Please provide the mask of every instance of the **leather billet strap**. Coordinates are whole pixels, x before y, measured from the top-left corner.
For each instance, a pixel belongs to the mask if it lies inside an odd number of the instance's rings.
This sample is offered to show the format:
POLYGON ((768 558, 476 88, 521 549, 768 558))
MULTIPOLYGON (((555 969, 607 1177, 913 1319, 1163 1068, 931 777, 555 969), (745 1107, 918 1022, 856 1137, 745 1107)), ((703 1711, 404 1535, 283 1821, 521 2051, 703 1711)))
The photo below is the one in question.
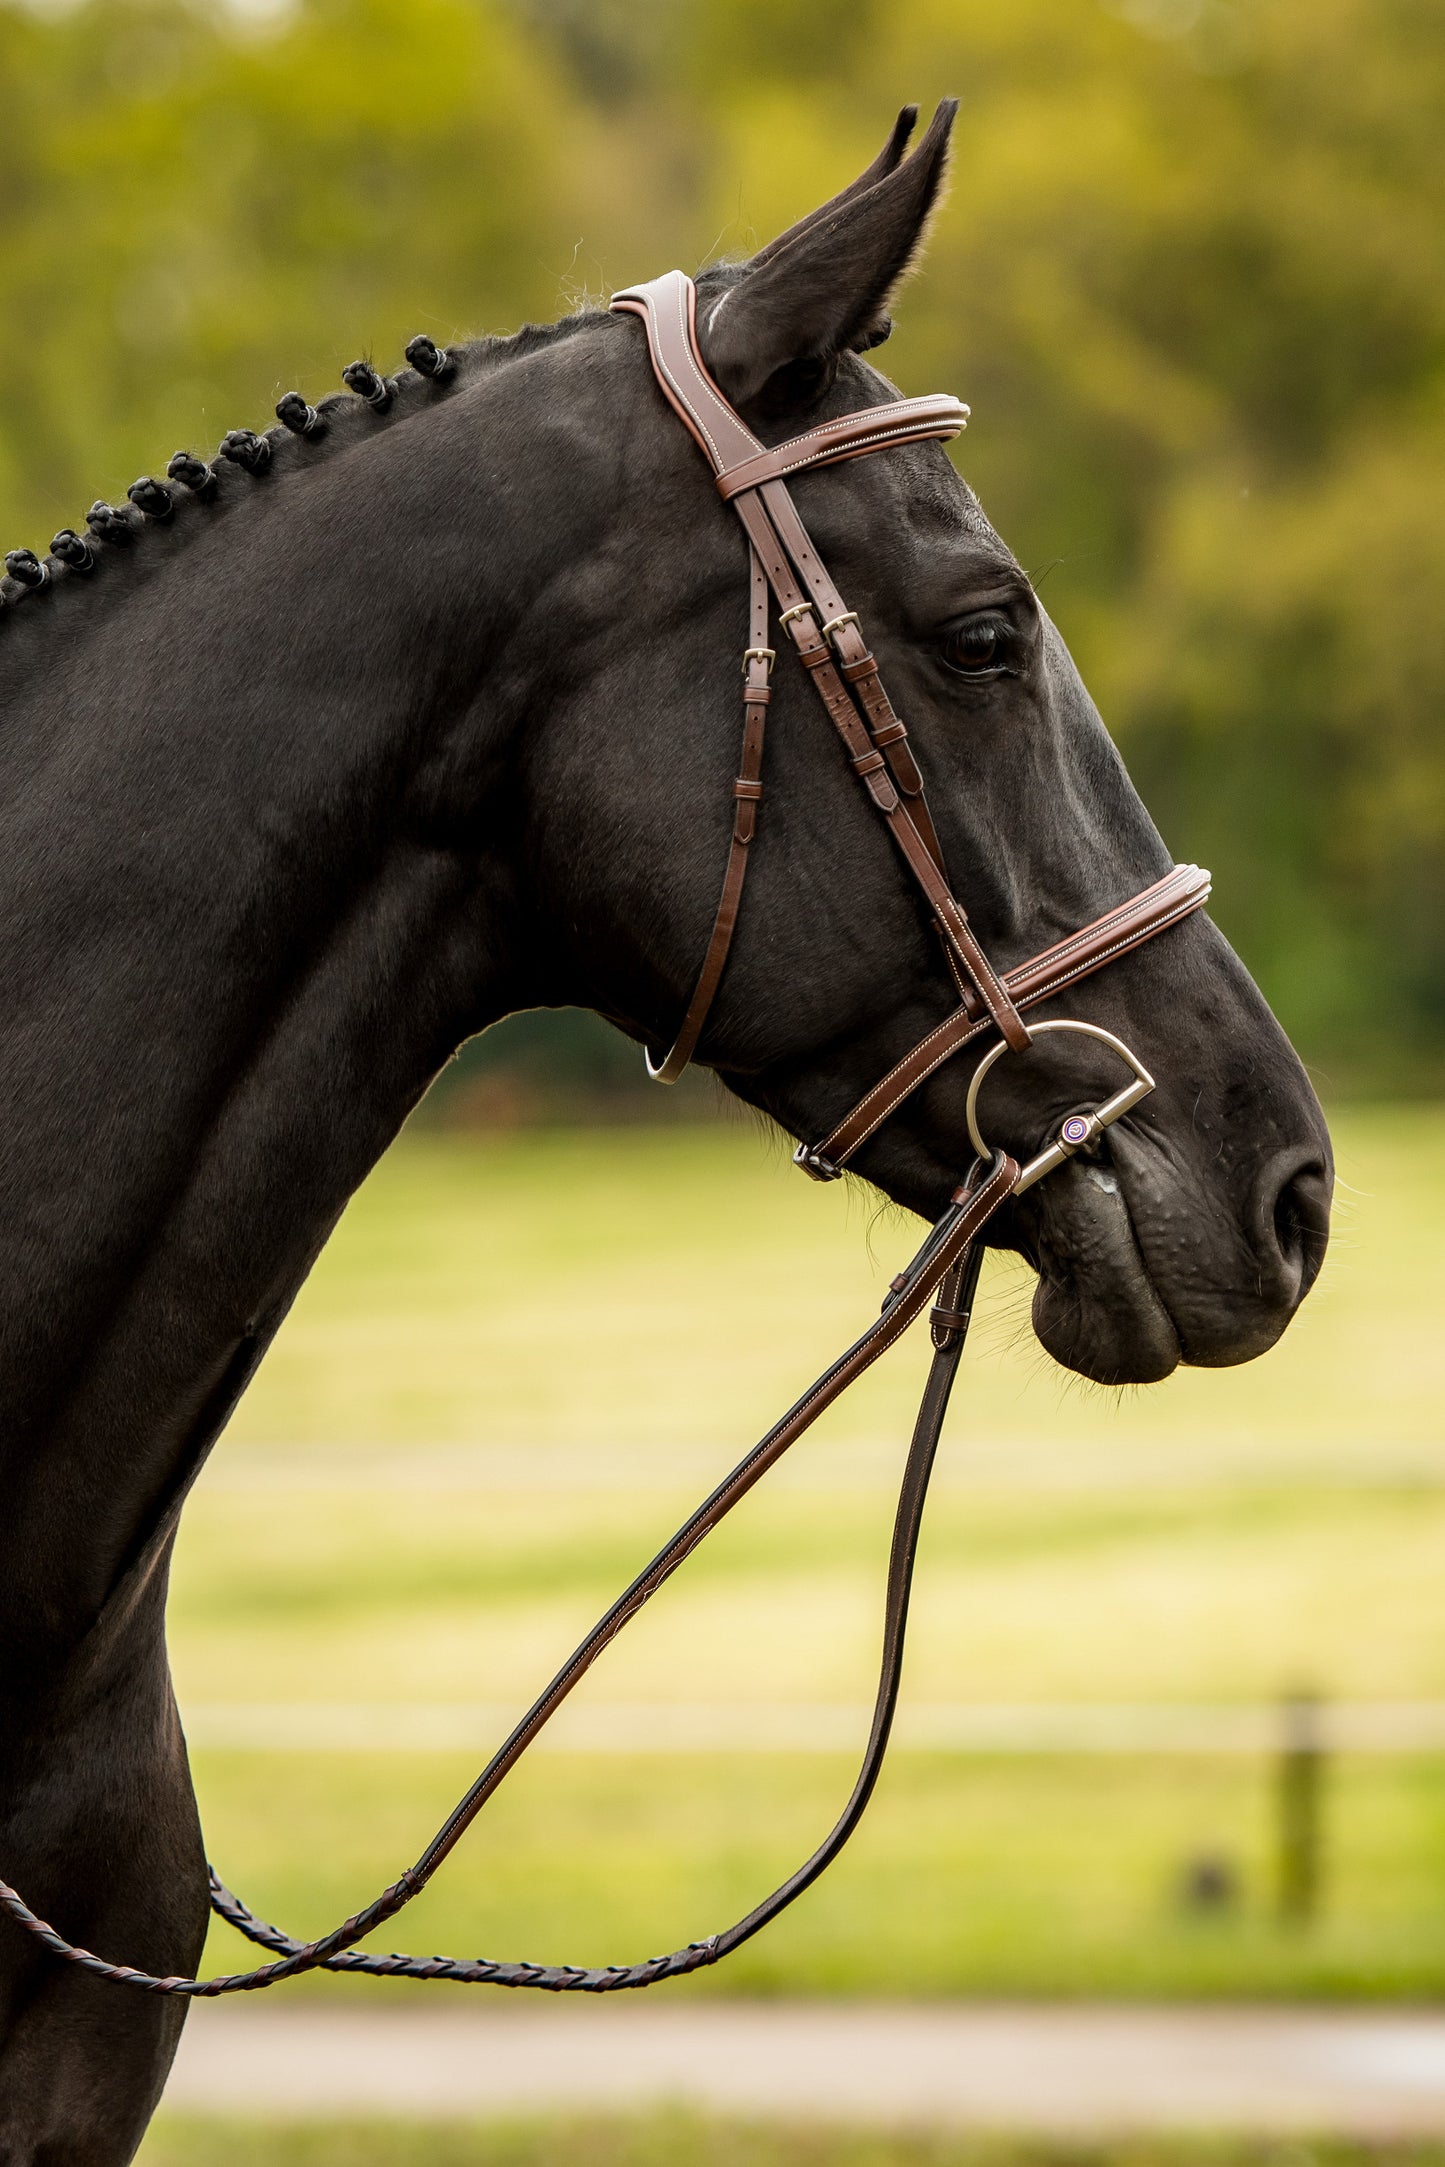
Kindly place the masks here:
POLYGON ((775 656, 768 644, 768 582, 755 550, 750 550, 749 643, 743 658, 744 729, 738 773, 734 783, 734 818, 725 875, 708 947, 690 1004, 670 1050, 661 1064, 654 1064, 650 1053, 644 1053, 651 1079, 667 1085, 676 1081, 690 1061, 722 977, 737 922, 748 861, 748 848, 754 836, 763 789, 761 777, 766 711, 771 699, 771 675, 775 656))
MULTIPOLYGON (((1004 975, 1004 982, 1019 1010, 1028 1009, 1061 992, 1200 909, 1212 893, 1210 873, 1192 864, 1177 865, 1157 882, 1087 926, 1004 975)), ((794 1162, 820 1181, 838 1178, 848 1162, 898 1107, 951 1057, 988 1031, 992 1020, 975 993, 969 992, 955 1011, 914 1047, 859 1101, 819 1144, 798 1146, 794 1162)))
MULTIPOLYGON (((954 436, 965 424, 968 410, 949 396, 891 402, 818 426, 780 447, 763 447, 714 383, 701 357, 696 330, 696 291, 690 279, 677 271, 614 296, 612 308, 641 316, 658 385, 711 464, 720 491, 738 513, 798 653, 859 777, 926 898, 932 921, 1010 1045, 1021 1051, 1029 1040, 1016 1008, 985 955, 949 885, 919 772, 853 613, 831 580, 794 507, 782 475, 897 445, 954 436)), ((694 1046, 722 973, 741 894, 742 870, 734 853, 705 963, 682 1029, 672 1054, 650 1073, 669 1080, 685 1065, 677 1054, 689 1029, 694 1046)))

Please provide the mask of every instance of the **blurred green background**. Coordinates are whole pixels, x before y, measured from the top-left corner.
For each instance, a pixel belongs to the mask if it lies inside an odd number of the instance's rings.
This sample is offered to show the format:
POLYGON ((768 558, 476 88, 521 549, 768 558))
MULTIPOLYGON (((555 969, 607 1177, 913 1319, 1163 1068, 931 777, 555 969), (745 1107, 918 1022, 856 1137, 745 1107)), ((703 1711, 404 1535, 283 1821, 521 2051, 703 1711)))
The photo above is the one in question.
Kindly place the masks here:
MULTIPOLYGON (((1219 916, 1297 1040, 1335 1114, 1344 1184, 1327 1276, 1280 1349, 1260 1364, 1118 1399, 1060 1380, 1030 1341, 1023 1279, 995 1266, 923 1556, 900 1751, 862 1834, 832 1877, 725 1973, 679 1990, 1425 1996, 1445 1992, 1445 1752, 1427 1745, 1445 1695, 1445 1438, 1441 1437, 1445 1027, 1445 154, 1445 46, 1437 0, 277 0, 232 9, 181 0, 0 1, 0 509, 6 546, 37 545, 171 453, 268 420, 282 390, 328 391, 349 359, 551 317, 637 277, 749 250, 859 171, 903 101, 962 95, 952 194, 882 361, 907 392, 954 388, 974 407, 959 461, 1054 613, 1175 854, 1213 866, 1219 916), (1320 1899, 1308 1922, 1281 1915, 1279 1769, 1267 1712, 1294 1689, 1401 1719, 1324 1763, 1320 1899), (1124 1750, 1079 1744, 1090 1709, 1118 1727, 1124 1750)), ((320 1930, 394 1874, 571 1641, 705 1486, 858 1326, 913 1237, 855 1186, 808 1187, 747 1121, 719 1122, 710 1085, 645 1095, 636 1050, 585 1018, 528 1017, 498 1028, 456 1064, 346 1217, 190 1506, 175 1573, 174 1654, 213 1856, 251 1901, 295 1930, 320 1930)), ((872 1662, 893 1475, 921 1349, 871 1377, 598 1672, 570 1742, 530 1763, 407 1926, 412 1945, 576 1961, 625 1960, 736 1916, 818 1838, 847 1784, 872 1662)), ((156 2159, 251 2156, 254 2137, 173 2133, 156 2159)), ((672 2127, 597 2144, 598 2159, 680 2157, 672 2127)), ((298 2141, 297 2158, 354 2157, 346 2134, 298 2141)), ((774 2158, 766 2140, 731 2136, 716 2156, 774 2158)))
POLYGON ((1133 2136, 1112 2142, 989 2135, 897 2134, 762 2128, 735 2123, 705 2124, 687 2114, 665 2113, 638 2122, 606 2120, 470 2131, 404 2123, 297 2127, 283 2136, 272 2126, 161 2122, 142 2151, 144 2167, 254 2167, 258 2158, 275 2167, 405 2167, 552 2167, 563 2158, 575 2167, 776 2167, 1442 2167, 1443 2147, 1429 2139, 1324 2140, 1133 2136))
MULTIPOLYGON (((1439 1332, 1445 1121, 1422 1109, 1351 1109, 1336 1126, 1346 1183, 1327 1273, 1280 1347, 1262 1362, 1124 1397, 1067 1386, 1029 1338, 1023 1267, 992 1260, 922 1549, 898 1749, 850 1850, 803 1902, 723 1966, 668 1992, 1432 1996, 1445 1990, 1445 1340, 1439 1332), (1375 1721, 1323 1765, 1319 1903, 1307 1920, 1281 1912, 1277 1699, 1303 1687, 1375 1721), (1218 1902, 1190 1900, 1202 1860, 1228 1879, 1218 1902)), ((697 1500, 866 1319, 915 1232, 856 1185, 816 1188, 742 1125, 404 1138, 351 1206, 186 1511, 172 1591, 173 1656, 213 1858, 265 1915, 316 1933, 395 1875, 587 1626, 697 1500)), ((867 1727, 894 1482, 928 1351, 917 1334, 828 1414, 605 1659, 388 1946, 603 1964, 670 1949, 739 1917, 816 1843, 845 1797, 867 1727)), ((288 1993, 417 1997, 417 1987, 309 1978, 288 1993)), ((209 1956, 229 1969, 231 1936, 217 1928, 209 1956)))
MULTIPOLYGON (((882 361, 908 391, 955 388, 974 408, 960 460, 998 527, 1036 577, 1176 854, 1213 866, 1219 917, 1332 1091, 1431 1088, 1445 1058, 1445 521, 1445 157, 1445 48, 1437 0, 615 0, 264 0, 231 11, 190 0, 97 0, 81 5, 0 6, 0 367, 0 532, 34 546, 185 444, 209 448, 228 426, 265 424, 282 389, 324 392, 359 352, 394 366, 407 336, 509 329, 666 268, 748 250, 850 178, 872 155, 900 103, 961 95, 953 193, 882 361)), ((576 1059, 607 1064, 585 1032, 576 1059)))

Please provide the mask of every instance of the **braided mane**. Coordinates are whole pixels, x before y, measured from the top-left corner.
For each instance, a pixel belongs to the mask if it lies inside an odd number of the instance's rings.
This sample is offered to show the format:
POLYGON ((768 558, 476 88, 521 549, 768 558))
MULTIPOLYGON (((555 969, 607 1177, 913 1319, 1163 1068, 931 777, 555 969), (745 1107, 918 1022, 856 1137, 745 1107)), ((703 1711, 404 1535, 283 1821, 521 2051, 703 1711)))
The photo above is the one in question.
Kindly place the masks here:
POLYGON ((57 619, 53 607, 34 607, 41 595, 53 604, 71 589, 86 589, 88 603, 121 598, 132 591, 136 566, 146 564, 152 528, 192 535, 242 503, 255 503, 273 476, 308 470, 381 431, 401 425, 478 376, 595 323, 596 311, 585 310, 550 325, 527 325, 509 336, 488 336, 440 350, 425 334, 411 339, 406 349, 408 367, 384 377, 368 359, 352 363, 341 373, 348 388, 310 406, 299 392, 287 392, 276 405, 277 423, 260 433, 245 429, 228 431, 211 461, 184 450, 173 454, 164 478, 145 474, 129 487, 125 504, 94 503, 80 528, 62 528, 44 555, 25 548, 9 550, 0 582, 0 666, 17 634, 26 634, 21 651, 36 652, 32 640, 57 619))

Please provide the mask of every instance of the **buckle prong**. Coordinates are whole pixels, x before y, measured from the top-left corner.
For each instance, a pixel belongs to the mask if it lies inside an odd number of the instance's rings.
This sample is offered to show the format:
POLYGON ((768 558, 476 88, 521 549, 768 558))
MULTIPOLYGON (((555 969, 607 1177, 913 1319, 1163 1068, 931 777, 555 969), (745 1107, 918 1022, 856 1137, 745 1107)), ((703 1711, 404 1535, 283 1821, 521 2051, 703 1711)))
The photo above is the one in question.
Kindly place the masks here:
POLYGON ((827 1159, 817 1147, 801 1142, 792 1154, 793 1163, 816 1181, 825 1182, 840 1178, 843 1169, 827 1159))

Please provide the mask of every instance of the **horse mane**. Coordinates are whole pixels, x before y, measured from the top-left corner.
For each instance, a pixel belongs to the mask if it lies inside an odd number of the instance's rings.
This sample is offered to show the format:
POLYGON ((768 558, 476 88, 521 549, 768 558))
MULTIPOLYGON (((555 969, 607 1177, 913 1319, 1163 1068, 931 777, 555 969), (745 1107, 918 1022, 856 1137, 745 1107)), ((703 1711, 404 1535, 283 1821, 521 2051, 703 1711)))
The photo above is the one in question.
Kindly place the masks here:
POLYGON ((351 363, 342 375, 349 389, 324 397, 312 408, 298 392, 288 392, 277 404, 278 421, 260 433, 243 428, 227 432, 213 458, 177 451, 163 478, 145 474, 129 487, 124 505, 96 502, 78 529, 60 529, 46 554, 20 548, 7 553, 0 583, 0 663, 34 659, 46 650, 49 631, 63 620, 61 610, 27 607, 43 595, 54 602, 68 596, 63 614, 73 633, 82 590, 87 621, 123 605, 147 570, 156 568, 155 543, 208 532, 227 512, 257 503, 276 478, 308 471, 430 410, 469 382, 587 328, 598 320, 599 311, 586 308, 549 325, 525 325, 514 334, 485 336, 440 350, 424 334, 408 342, 408 366, 384 377, 368 359, 351 363))

